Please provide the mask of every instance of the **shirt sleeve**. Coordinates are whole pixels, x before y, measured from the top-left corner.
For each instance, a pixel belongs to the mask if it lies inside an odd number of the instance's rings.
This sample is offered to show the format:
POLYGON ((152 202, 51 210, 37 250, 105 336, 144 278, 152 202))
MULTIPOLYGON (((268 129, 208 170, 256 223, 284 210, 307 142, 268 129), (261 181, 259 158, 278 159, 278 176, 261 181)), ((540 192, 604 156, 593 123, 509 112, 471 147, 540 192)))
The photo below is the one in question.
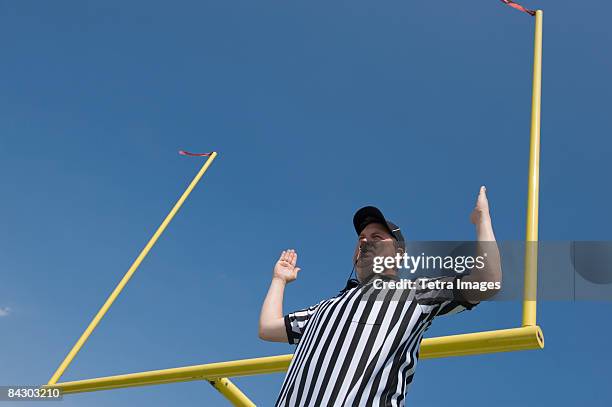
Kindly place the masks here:
POLYGON ((474 308, 479 303, 470 303, 462 296, 461 292, 458 288, 458 282, 461 277, 438 277, 436 278, 426 278, 420 280, 425 280, 425 287, 420 281, 416 288, 415 298, 417 302, 425 312, 430 313, 434 316, 450 315, 474 308), (426 283, 440 281, 439 286, 432 286, 426 283), (452 283, 450 288, 448 283, 452 283))
POLYGON ((310 319, 316 312, 321 302, 310 307, 292 312, 284 316, 284 321, 289 345, 290 344, 298 344, 303 334, 310 319))

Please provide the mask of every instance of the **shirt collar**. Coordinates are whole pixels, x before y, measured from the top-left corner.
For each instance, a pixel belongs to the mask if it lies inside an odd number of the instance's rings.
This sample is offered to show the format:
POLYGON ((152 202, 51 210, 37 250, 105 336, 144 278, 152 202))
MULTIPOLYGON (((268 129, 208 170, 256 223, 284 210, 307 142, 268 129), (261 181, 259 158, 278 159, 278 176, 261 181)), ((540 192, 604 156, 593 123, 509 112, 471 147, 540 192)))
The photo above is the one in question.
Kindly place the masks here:
POLYGON ((399 281, 399 277, 395 274, 389 275, 390 274, 372 273, 359 284, 362 286, 366 285, 377 279, 387 280, 388 281, 390 280, 399 281))

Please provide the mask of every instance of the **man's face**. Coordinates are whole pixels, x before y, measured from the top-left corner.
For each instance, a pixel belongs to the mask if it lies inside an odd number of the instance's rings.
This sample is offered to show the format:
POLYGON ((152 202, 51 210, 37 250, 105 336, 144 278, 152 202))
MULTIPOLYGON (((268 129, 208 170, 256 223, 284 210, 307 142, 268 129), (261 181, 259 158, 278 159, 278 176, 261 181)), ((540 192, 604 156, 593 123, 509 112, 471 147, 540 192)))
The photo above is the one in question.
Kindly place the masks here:
MULTIPOLYGON (((388 257, 386 256, 394 257, 398 250, 395 243, 395 240, 389 232, 387 228, 378 223, 369 223, 363 230, 359 236, 353 257, 353 262, 357 261, 356 266, 357 280, 362 281, 373 274, 374 257, 381 256, 388 257)), ((394 270, 389 271, 394 272, 394 270)))

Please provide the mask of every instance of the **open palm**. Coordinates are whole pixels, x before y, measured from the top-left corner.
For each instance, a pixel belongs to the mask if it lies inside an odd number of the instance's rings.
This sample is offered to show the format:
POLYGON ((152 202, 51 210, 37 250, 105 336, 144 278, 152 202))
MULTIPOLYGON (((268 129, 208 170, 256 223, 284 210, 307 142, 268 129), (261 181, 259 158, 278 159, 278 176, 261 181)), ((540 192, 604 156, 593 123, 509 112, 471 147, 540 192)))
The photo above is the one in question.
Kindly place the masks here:
POLYGON ((278 278, 288 283, 295 280, 300 269, 299 267, 296 267, 297 259, 297 254, 294 249, 289 249, 282 252, 278 260, 275 265, 274 270, 274 278, 278 278))

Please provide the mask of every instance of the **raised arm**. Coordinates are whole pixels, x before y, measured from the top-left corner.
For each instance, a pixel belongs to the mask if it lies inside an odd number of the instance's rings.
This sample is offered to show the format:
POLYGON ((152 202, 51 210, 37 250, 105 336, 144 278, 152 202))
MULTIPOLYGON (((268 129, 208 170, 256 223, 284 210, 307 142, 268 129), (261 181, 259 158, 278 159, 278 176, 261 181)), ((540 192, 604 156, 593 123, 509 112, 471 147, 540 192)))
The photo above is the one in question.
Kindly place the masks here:
POLYGON ((272 280, 267 294, 262 306, 259 322, 259 338, 268 341, 288 343, 288 339, 284 321, 283 306, 283 297, 286 284, 295 280, 300 269, 296 267, 297 259, 297 254, 294 249, 289 249, 282 252, 274 267, 272 280))
MULTIPOLYGON (((481 186, 475 207, 471 214, 471 222, 475 225, 476 229, 477 240, 482 243, 477 245, 477 256, 482 256, 486 255, 485 267, 481 269, 474 268, 470 274, 462 278, 462 281, 501 283, 502 279, 501 263, 499 251, 493 230, 488 201, 486 194, 486 186, 481 186)), ((473 290, 460 290, 463 297, 471 303, 476 303, 489 298, 499 291, 494 289, 485 291, 473 290)))

